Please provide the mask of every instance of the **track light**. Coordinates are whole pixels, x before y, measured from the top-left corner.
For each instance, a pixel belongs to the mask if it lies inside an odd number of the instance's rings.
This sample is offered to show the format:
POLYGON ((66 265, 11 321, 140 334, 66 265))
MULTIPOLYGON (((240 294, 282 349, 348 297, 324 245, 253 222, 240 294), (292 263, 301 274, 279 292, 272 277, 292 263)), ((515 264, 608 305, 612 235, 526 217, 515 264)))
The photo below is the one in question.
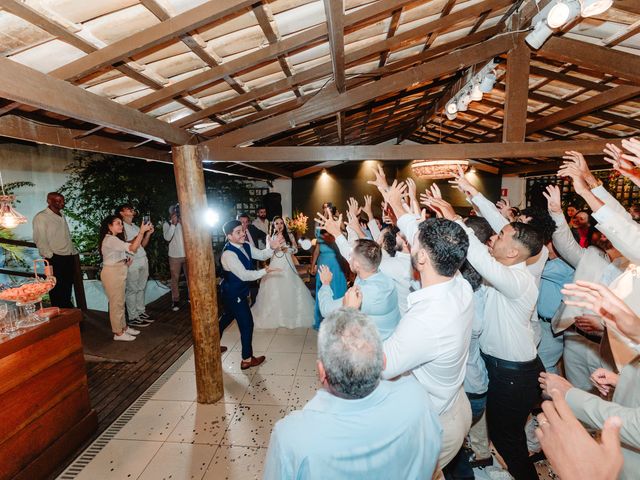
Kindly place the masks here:
POLYGON ((467 110, 470 99, 469 95, 465 95, 464 93, 459 96, 459 97, 456 103, 457 109, 459 112, 463 112, 467 110))
POLYGON ((548 26, 552 29, 558 29, 572 21, 580 15, 581 5, 577 0, 558 0, 550 9, 546 19, 548 26))
POLYGON ((536 50, 540 48, 553 33, 553 30, 547 25, 546 21, 540 20, 535 24, 534 28, 525 38, 525 42, 532 48, 536 50))
POLYGON ((495 74, 491 71, 486 74, 483 79, 479 87, 482 93, 487 93, 491 92, 495 83, 497 78, 495 74))
POLYGON ((450 114, 449 112, 446 112, 446 116, 448 119, 449 120, 455 120, 457 117, 457 113, 450 114))
POLYGON ((472 101, 481 101, 483 97, 483 93, 480 86, 480 83, 476 82, 473 86, 471 92, 470 97, 472 101))
POLYGON ((450 115, 455 115, 458 111, 456 104, 454 100, 452 100, 448 102, 445 109, 447 114, 450 115))
POLYGON ((581 0, 581 15, 584 17, 589 17, 597 15, 602 13, 607 10, 612 6, 613 0, 581 0))

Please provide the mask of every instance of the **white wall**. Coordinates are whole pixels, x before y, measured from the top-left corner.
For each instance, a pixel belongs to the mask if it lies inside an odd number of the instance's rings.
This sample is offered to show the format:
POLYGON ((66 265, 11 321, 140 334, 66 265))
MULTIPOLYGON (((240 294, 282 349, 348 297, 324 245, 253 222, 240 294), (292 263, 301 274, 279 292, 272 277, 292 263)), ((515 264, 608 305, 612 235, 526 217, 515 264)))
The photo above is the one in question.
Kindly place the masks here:
POLYGON ((293 209, 292 204, 292 179, 288 178, 284 178, 282 179, 275 179, 273 182, 273 188, 270 190, 273 192, 280 193, 281 197, 282 211, 283 217, 291 217, 293 209))
POLYGON ((43 145, 31 146, 19 144, 6 143, 0 145, 0 168, 4 182, 8 183, 16 181, 30 181, 36 185, 32 187, 25 187, 18 189, 14 192, 19 203, 14 205, 17 211, 27 217, 28 222, 17 227, 14 231, 17 239, 32 240, 32 220, 36 213, 46 208, 46 197, 47 193, 58 190, 67 180, 67 176, 63 169, 74 159, 72 150, 51 147, 43 145))
POLYGON ((502 179, 501 187, 508 189, 508 193, 507 197, 509 200, 511 205, 520 208, 524 208, 526 201, 526 183, 524 177, 514 176, 504 176, 503 174, 502 179))

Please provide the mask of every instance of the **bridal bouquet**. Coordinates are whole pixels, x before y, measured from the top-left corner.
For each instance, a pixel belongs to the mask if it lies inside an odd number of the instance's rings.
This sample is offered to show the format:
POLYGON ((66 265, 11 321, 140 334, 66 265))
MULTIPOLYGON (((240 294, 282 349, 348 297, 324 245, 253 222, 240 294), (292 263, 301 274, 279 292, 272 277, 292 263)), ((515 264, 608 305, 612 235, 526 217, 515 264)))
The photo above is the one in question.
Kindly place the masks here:
POLYGON ((300 238, 306 233, 307 229, 307 225, 308 217, 303 214, 303 213, 299 212, 295 214, 293 218, 286 218, 286 223, 288 230, 299 238, 300 238))

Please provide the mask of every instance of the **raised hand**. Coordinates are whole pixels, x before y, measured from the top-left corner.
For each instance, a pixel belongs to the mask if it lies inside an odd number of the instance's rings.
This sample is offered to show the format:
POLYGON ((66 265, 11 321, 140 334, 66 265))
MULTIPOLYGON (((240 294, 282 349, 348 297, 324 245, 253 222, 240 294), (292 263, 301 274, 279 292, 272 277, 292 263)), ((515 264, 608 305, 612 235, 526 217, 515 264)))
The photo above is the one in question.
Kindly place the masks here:
POLYGON ((419 205, 417 201, 417 189, 415 181, 410 177, 405 180, 405 182, 408 188, 408 193, 409 205, 411 208, 411 213, 418 215, 420 214, 420 209, 419 205))
POLYGON ((605 149, 603 150, 605 154, 604 160, 611 164, 615 170, 638 186, 640 186, 640 169, 636 165, 640 165, 640 158, 636 156, 637 164, 632 162, 627 158, 634 158, 632 156, 625 154, 619 148, 613 144, 607 144, 605 149))
POLYGON ((355 231, 359 238, 365 238, 366 236, 362 229, 360 225, 359 219, 357 216, 353 216, 350 212, 347 212, 347 222, 345 222, 345 225, 355 231))
POLYGON ((358 202, 352 197, 350 197, 347 202, 347 213, 352 215, 352 216, 356 217, 360 214, 361 210, 361 208, 359 208, 358 202))
POLYGON ((510 202, 507 197, 496 202, 496 206, 500 212, 502 216, 510 221, 514 221, 511 208, 510 202))
POLYGON ((442 199, 436 198, 432 198, 429 202, 429 208, 435 211, 437 215, 449 220, 454 220, 458 216, 453 208, 449 203, 442 199))
POLYGON ((405 183, 403 182, 398 183, 398 180, 394 180, 393 184, 388 187, 386 191, 382 193, 385 200, 390 206, 393 210, 396 217, 402 216, 405 213, 402 200, 407 188, 405 183))
POLYGON ((611 391, 618 383, 619 375, 612 372, 603 368, 598 368, 591 374, 590 379, 591 383, 596 387, 602 396, 608 396, 611 391))
POLYGON ((467 197, 471 198, 479 193, 477 189, 466 179, 465 174, 461 166, 457 165, 457 173, 456 177, 452 180, 447 182, 453 185, 466 195, 467 197))
POLYGON ((565 299, 565 304, 585 308, 599 315, 604 319, 606 324, 616 329, 635 343, 640 343, 640 319, 629 306, 608 288, 601 284, 579 280, 574 283, 565 285, 561 292, 563 294, 574 298, 569 299, 565 299))
POLYGON ((269 245, 272 250, 278 250, 282 248, 285 244, 285 241, 283 236, 280 232, 280 234, 276 235, 269 239, 269 245))
POLYGON ((579 171, 582 177, 589 187, 592 188, 598 185, 597 179, 592 174, 584 157, 580 152, 574 151, 566 151, 564 156, 562 157, 565 161, 562 165, 574 165, 579 171))
POLYGON ((382 192, 387 189, 388 185, 384 171, 381 165, 376 165, 373 170, 375 176, 374 180, 367 181, 368 184, 374 185, 382 192))
POLYGON ((561 198, 560 188, 556 185, 547 185, 546 190, 543 194, 547 201, 549 211, 555 213, 562 213, 561 198))
POLYGON ((622 154, 624 158, 629 161, 640 167, 640 141, 636 138, 632 138, 628 139, 623 139, 622 144, 623 148, 629 152, 628 154, 622 154))
POLYGON ((322 285, 330 285, 333 277, 333 275, 331 271, 327 265, 320 265, 317 271, 320 277, 320 282, 321 280, 322 285))
POLYGON ((534 431, 554 471, 559 477, 567 480, 587 478, 591 479, 606 480, 617 478, 623 464, 623 459, 620 441, 620 430, 622 423, 619 417, 610 417, 604 422, 600 442, 596 441, 585 429, 572 412, 562 392, 551 389, 550 394, 553 401, 545 401, 542 405, 543 413, 538 415, 539 427, 534 431))
POLYGON ((373 220, 374 216, 373 217, 372 202, 372 196, 370 195, 365 195, 364 198, 364 204, 362 208, 362 210, 368 217, 369 221, 373 220))
POLYGON ((360 309, 362 302, 362 293, 358 285, 355 285, 348 289, 343 298, 343 306, 349 308, 360 309))
POLYGON ((319 228, 324 229, 330 234, 337 238, 342 232, 341 227, 343 220, 342 214, 339 215, 337 219, 334 219, 330 211, 323 215, 319 211, 316 215, 315 222, 318 224, 319 228))
POLYGON ((577 193, 582 196, 585 193, 590 190, 587 183, 582 174, 582 172, 578 166, 573 162, 565 162, 560 168, 557 173, 557 176, 562 177, 568 177, 572 179, 574 188, 577 193))

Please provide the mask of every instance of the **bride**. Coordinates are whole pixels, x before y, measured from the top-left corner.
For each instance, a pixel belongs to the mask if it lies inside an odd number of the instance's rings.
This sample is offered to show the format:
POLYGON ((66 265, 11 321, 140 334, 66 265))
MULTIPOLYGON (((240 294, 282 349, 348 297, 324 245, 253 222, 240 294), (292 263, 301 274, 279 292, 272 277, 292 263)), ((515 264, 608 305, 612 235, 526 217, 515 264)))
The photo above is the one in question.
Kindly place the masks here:
POLYGON ((281 270, 269 273, 261 279, 259 291, 252 312, 255 328, 270 329, 281 327, 291 328, 311 327, 314 316, 314 302, 309 290, 298 275, 292 256, 297 252, 295 239, 288 231, 282 217, 274 217, 271 226, 271 236, 283 235, 286 245, 280 250, 274 252, 269 265, 281 270))

